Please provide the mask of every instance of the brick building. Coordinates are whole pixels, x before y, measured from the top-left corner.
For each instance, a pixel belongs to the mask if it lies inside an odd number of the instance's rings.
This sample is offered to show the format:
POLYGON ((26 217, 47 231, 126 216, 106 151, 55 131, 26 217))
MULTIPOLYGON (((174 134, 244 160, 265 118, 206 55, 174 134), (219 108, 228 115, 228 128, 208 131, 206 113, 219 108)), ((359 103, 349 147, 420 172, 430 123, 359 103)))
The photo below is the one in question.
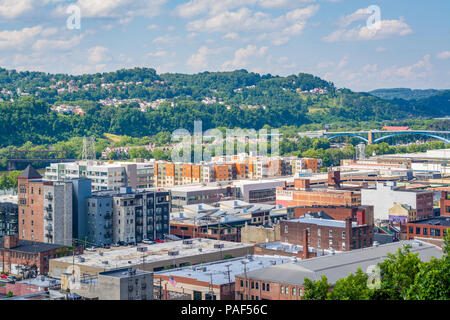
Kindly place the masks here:
MULTIPOLYGON (((5 236, 0 239, 0 270, 3 272, 10 273, 16 275, 20 275, 22 270, 31 270, 35 269, 39 274, 45 274, 49 272, 49 260, 55 258, 68 255, 72 255, 72 251, 69 251, 69 248, 54 244, 24 240, 20 240, 18 236, 14 235, 15 236, 5 236)), ((82 252, 82 248, 80 247, 75 248, 77 254, 82 252)))
POLYGON ((18 177, 18 194, 19 224, 19 239, 40 242, 45 242, 44 231, 44 182, 42 181, 42 177, 32 166, 28 166, 18 177))
POLYGON ((360 224, 354 221, 350 217, 342 221, 330 219, 316 218, 310 215, 306 215, 296 219, 280 221, 280 238, 283 242, 303 246, 304 244, 304 233, 308 234, 309 247, 326 250, 345 251, 372 246, 373 242, 373 227, 366 224, 360 224))
POLYGON ((388 253, 394 254, 407 243, 411 246, 410 250, 413 254, 417 253, 420 260, 427 262, 433 257, 440 259, 442 256, 442 250, 434 245, 428 244, 423 242, 409 241, 401 241, 377 246, 317 257, 305 260, 299 260, 295 262, 280 264, 236 275, 235 279, 235 290, 236 300, 301 300, 305 292, 304 285, 305 279, 316 280, 320 279, 322 275, 326 276, 329 283, 333 286, 337 280, 347 277, 351 273, 355 273, 359 267, 366 273, 369 267, 377 264, 385 260, 388 253))
POLYGON ((311 183, 310 179, 295 179, 293 187, 285 185, 276 189, 276 204, 284 206, 312 206, 316 205, 331 206, 350 206, 361 205, 361 193, 353 188, 345 188, 341 186, 340 172, 328 172, 327 188, 323 187, 311 186, 311 183))
POLYGON ((320 205, 318 206, 298 206, 293 208, 294 210, 295 218, 298 218, 308 213, 316 213, 323 212, 335 220, 339 220, 343 221, 348 217, 352 218, 352 221, 358 221, 359 224, 367 224, 372 225, 374 224, 373 213, 373 206, 326 206, 320 205))
POLYGON ((407 234, 407 239, 412 240, 416 238, 443 239, 446 233, 450 228, 450 216, 441 216, 428 219, 425 219, 416 221, 408 222, 406 226, 407 234))
POLYGON ((441 193, 440 206, 440 215, 443 216, 450 216, 450 192, 448 191, 444 191, 441 193))

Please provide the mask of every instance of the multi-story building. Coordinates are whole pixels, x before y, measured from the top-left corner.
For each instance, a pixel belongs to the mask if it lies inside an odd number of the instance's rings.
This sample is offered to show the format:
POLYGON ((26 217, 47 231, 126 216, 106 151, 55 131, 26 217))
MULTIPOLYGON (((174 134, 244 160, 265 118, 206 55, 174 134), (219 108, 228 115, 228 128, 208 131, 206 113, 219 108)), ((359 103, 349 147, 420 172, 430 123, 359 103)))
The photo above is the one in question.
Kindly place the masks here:
POLYGON ((363 224, 374 225, 373 210, 373 206, 299 206, 291 208, 294 212, 295 218, 299 218, 305 214, 320 213, 322 212, 331 217, 332 219, 337 220, 345 221, 346 218, 350 218, 354 221, 358 221, 359 224, 363 224))
POLYGON ((245 257, 222 260, 215 262, 201 264, 193 267, 187 267, 162 271, 155 274, 155 286, 161 286, 171 291, 188 294, 191 300, 235 300, 235 276, 244 272, 248 272, 279 264, 291 262, 291 259, 287 257, 278 257, 254 255, 250 255, 245 257), (211 280, 210 274, 215 275, 211 280))
POLYGON ((233 157, 223 156, 214 158, 212 162, 202 162, 197 164, 189 163, 173 163, 162 161, 157 161, 154 165, 154 185, 157 187, 163 187, 197 183, 225 182, 243 179, 261 179, 273 177, 288 176, 292 174, 292 166, 290 160, 279 157, 241 157, 235 156, 233 157))
MULTIPOLYGON (((312 182, 308 179, 295 179, 293 187, 284 186, 276 188, 276 204, 284 206, 356 206, 361 205, 361 193, 353 188, 342 188, 336 187, 329 182, 328 184, 328 188, 322 187, 313 187, 309 184, 312 182)), ((329 176, 329 181, 333 181, 333 178, 329 176)))
POLYGON ((442 257, 442 250, 434 245, 423 242, 415 241, 401 241, 397 242, 365 248, 316 257, 289 263, 279 264, 248 272, 243 272, 235 276, 235 290, 236 300, 301 300, 305 292, 304 282, 306 278, 312 280, 320 279, 324 274, 331 286, 335 285, 337 280, 346 277, 351 273, 355 273, 360 268, 365 272, 369 272, 368 268, 378 264, 386 259, 388 253, 394 254, 405 245, 411 245, 410 251, 414 254, 417 253, 420 260, 426 262, 430 261, 432 256, 438 259, 442 257))
MULTIPOLYGON (((10 273, 16 275, 24 275, 24 273, 35 272, 38 274, 45 274, 49 272, 49 263, 50 259, 74 254, 67 249, 69 248, 56 244, 45 243, 34 241, 24 240, 20 240, 17 235, 0 237, 0 271, 10 273)), ((83 252, 81 247, 74 247, 75 253, 80 254, 83 252)))
POLYGON ((28 240, 40 242, 45 242, 44 221, 44 184, 42 180, 42 176, 31 166, 28 166, 18 177, 18 186, 19 234, 20 240, 28 240))
POLYGON ((68 245, 73 245, 73 239, 83 239, 86 234, 86 225, 87 211, 85 200, 90 194, 90 180, 86 179, 76 179, 61 181, 44 181, 40 175, 33 167, 29 166, 18 178, 19 234, 20 239, 25 240, 68 245))
POLYGON ((406 190, 397 186, 396 182, 388 182, 384 183, 377 183, 376 188, 370 189, 361 189, 361 203, 364 205, 369 205, 374 207, 374 218, 381 220, 388 220, 389 216, 389 211, 394 205, 394 203, 409 205, 412 209, 416 210, 417 219, 421 219, 433 217, 433 191, 421 190, 416 190, 410 189, 406 190))
POLYGON ((407 234, 407 239, 412 240, 420 238, 436 239, 442 239, 450 230, 450 216, 441 216, 427 219, 423 219, 415 221, 408 222, 406 226, 407 234))
POLYGON ((2 202, 0 205, 0 237, 7 235, 14 235, 18 234, 18 207, 17 203, 2 202))
POLYGON ((297 219, 285 220, 280 222, 280 238, 283 242, 301 246, 305 245, 303 235, 306 231, 308 235, 308 245, 313 248, 340 251, 345 251, 373 246, 373 227, 366 224, 360 224, 354 221, 349 217, 343 221, 331 219, 316 218, 312 215, 307 214, 297 219))
POLYGON ((145 239, 164 239, 164 235, 169 234, 169 225, 170 207, 169 192, 160 190, 134 191, 129 187, 125 188, 121 188, 119 192, 100 192, 94 193, 92 197, 88 199, 88 204, 89 238, 91 242, 98 244, 108 244, 120 242, 132 243, 139 242, 145 239))
POLYGON ((450 192, 448 191, 444 191, 441 193, 440 206, 440 215, 443 216, 450 216, 450 192))
POLYGON ((172 234, 185 239, 196 238, 205 238, 237 242, 241 242, 241 229, 247 225, 267 225, 274 224, 287 217, 289 213, 285 210, 277 211, 275 205, 259 204, 251 204, 241 201, 236 200, 232 201, 224 201, 219 203, 219 207, 212 207, 205 204, 186 206, 183 211, 171 214, 170 229, 172 234))
POLYGON ((98 191, 112 190, 117 191, 122 187, 130 186, 134 189, 140 189, 151 188, 153 185, 153 176, 154 170, 152 162, 105 162, 89 160, 87 161, 79 161, 71 163, 55 163, 46 168, 45 179, 51 181, 57 181, 69 179, 86 178, 92 180, 92 191, 98 191))
POLYGON ((129 268, 122 268, 122 269, 100 272, 98 275, 76 281, 71 281, 67 275, 63 275, 61 285, 63 290, 70 290, 71 294, 75 293, 87 299, 108 300, 153 300, 153 273, 151 272, 129 268))
POLYGON ((44 238, 46 243, 54 243, 68 245, 73 245, 73 238, 76 238, 73 232, 73 187, 72 182, 64 181, 58 182, 43 182, 44 214, 44 238))

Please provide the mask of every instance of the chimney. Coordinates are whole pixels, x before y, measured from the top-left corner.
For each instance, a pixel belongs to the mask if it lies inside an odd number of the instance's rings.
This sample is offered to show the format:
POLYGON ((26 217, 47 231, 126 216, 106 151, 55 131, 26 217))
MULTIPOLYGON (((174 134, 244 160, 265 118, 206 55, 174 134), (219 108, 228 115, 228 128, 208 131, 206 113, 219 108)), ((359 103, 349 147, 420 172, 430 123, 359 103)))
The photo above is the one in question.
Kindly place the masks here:
POLYGON ((308 233, 306 229, 303 232, 303 250, 302 259, 308 259, 309 257, 308 237, 308 233))
POLYGON ((15 248, 19 246, 19 239, 18 235, 7 235, 5 236, 4 237, 4 248, 7 249, 11 249, 15 248))
POLYGON ((345 220, 345 226, 346 236, 345 240, 346 244, 346 248, 350 248, 350 240, 352 237, 352 218, 348 217, 345 220))
POLYGON ((310 180, 308 179, 295 179, 294 182, 294 187, 295 189, 306 190, 310 188, 310 180))
POLYGON ((340 171, 331 171, 329 172, 328 173, 328 187, 337 188, 341 187, 340 186, 341 181, 340 176, 340 171))

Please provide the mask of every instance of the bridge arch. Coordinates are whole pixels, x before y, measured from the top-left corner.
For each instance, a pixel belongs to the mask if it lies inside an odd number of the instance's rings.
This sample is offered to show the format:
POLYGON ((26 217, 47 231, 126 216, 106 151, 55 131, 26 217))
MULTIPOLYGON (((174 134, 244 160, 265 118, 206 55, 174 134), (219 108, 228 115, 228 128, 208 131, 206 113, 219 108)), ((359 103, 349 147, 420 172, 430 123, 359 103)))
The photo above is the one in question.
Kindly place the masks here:
POLYGON ((450 140, 440 136, 433 134, 424 132, 420 132, 410 131, 412 132, 408 132, 394 133, 389 135, 383 136, 373 140, 373 143, 376 143, 385 139, 396 136, 410 134, 414 134, 428 136, 442 141, 446 143, 450 143, 450 140))
POLYGON ((330 137, 327 136, 328 140, 329 140, 342 136, 351 136, 362 140, 368 143, 369 143, 369 140, 363 137, 356 134, 350 133, 343 133, 341 134, 337 134, 330 137))

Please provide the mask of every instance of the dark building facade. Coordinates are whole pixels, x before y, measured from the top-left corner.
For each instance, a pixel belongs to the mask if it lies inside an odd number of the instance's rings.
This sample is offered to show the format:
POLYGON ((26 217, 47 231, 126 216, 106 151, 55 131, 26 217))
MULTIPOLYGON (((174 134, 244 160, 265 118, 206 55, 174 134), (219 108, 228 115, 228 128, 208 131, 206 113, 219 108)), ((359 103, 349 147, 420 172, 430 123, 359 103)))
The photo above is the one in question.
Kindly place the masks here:
POLYGON ((18 234, 18 205, 14 203, 0 203, 0 237, 7 235, 13 235, 18 234))

